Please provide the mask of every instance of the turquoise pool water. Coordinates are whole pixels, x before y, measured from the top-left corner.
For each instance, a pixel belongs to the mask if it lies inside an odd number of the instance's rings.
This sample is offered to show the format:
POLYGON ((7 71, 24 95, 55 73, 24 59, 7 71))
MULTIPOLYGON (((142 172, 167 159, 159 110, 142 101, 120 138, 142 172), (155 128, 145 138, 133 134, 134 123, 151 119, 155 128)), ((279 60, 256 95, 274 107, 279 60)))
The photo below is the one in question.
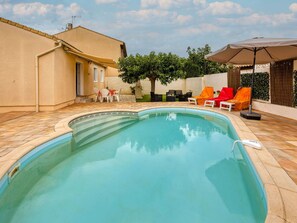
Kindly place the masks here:
POLYGON ((61 143, 31 162, 10 180, 10 184, 0 196, 0 222, 34 223, 47 222, 63 223, 68 222, 74 223, 78 222, 131 223, 155 223, 228 222, 264 222, 266 214, 265 196, 261 184, 241 147, 231 151, 232 143, 237 137, 233 129, 225 118, 206 113, 198 115, 190 114, 195 112, 180 113, 180 110, 169 110, 169 112, 156 110, 135 115, 118 113, 113 115, 105 114, 74 121, 71 125, 74 130, 74 137, 61 143))

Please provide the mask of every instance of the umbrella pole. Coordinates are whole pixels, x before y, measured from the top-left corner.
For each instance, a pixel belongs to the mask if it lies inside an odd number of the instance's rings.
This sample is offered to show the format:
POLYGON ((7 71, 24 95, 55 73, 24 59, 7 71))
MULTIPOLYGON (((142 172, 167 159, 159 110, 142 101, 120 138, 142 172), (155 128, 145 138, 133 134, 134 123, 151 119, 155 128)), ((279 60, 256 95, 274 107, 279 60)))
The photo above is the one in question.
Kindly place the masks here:
POLYGON ((254 48, 254 52, 253 65, 252 77, 251 84, 251 95, 249 107, 249 113, 252 113, 252 100, 254 89, 253 91, 254 87, 254 80, 255 70, 256 58, 257 48, 254 48))
POLYGON ((247 119, 257 120, 261 120, 261 115, 257 113, 253 113, 252 110, 252 100, 253 94, 254 82, 255 68, 256 62, 256 58, 257 48, 254 48, 254 52, 253 65, 252 77, 251 86, 251 95, 249 107, 249 111, 242 111, 240 112, 240 116, 247 119))

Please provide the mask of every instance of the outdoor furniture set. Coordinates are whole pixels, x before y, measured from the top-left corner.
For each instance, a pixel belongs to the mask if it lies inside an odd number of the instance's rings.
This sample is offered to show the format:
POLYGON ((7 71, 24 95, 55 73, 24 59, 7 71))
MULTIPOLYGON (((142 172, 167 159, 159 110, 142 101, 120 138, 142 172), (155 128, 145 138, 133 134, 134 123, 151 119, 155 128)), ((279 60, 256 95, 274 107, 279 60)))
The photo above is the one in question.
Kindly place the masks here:
POLYGON ((166 101, 176 101, 177 98, 179 102, 180 101, 187 101, 188 99, 188 98, 192 97, 192 92, 187 92, 184 94, 183 95, 182 90, 168 90, 170 91, 166 92, 166 101))
POLYGON ((233 109, 238 111, 249 108, 248 107, 251 99, 251 88, 249 87, 242 87, 238 89, 236 94, 233 98, 233 88, 223 87, 218 96, 219 97, 213 97, 213 87, 205 87, 199 96, 191 97, 193 98, 187 98, 190 103, 212 107, 218 107, 221 109, 225 109, 229 111, 233 109))
MULTIPOLYGON (((173 102, 177 100, 180 101, 187 101, 189 97, 192 97, 192 92, 188 92, 184 94, 183 95, 182 90, 168 90, 170 91, 166 92, 166 101, 168 101, 173 102)), ((155 94, 154 92, 150 92, 151 97, 151 101, 154 102, 162 101, 162 94, 155 94)))
POLYGON ((104 102, 102 101, 106 100, 106 102, 113 102, 114 99, 119 102, 120 100, 120 93, 121 89, 119 90, 112 89, 108 89, 104 88, 105 89, 102 89, 97 92, 95 92, 97 95, 95 101, 97 101, 104 102))

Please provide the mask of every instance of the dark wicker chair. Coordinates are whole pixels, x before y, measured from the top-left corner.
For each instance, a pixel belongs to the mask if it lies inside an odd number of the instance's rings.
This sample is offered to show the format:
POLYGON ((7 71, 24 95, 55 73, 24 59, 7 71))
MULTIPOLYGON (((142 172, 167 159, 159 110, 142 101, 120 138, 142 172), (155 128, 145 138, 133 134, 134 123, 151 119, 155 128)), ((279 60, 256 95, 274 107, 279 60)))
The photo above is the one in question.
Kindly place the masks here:
POLYGON ((155 94, 154 92, 150 92, 151 98, 151 102, 155 102, 162 101, 162 94, 155 94))
POLYGON ((177 98, 181 97, 179 96, 182 95, 182 90, 176 90, 175 93, 177 98))
POLYGON ((192 97, 192 92, 188 92, 185 94, 180 94, 178 97, 179 101, 188 101, 188 98, 191 97, 192 97))
POLYGON ((175 101, 176 99, 176 97, 175 90, 168 90, 170 91, 166 92, 166 101, 175 101))

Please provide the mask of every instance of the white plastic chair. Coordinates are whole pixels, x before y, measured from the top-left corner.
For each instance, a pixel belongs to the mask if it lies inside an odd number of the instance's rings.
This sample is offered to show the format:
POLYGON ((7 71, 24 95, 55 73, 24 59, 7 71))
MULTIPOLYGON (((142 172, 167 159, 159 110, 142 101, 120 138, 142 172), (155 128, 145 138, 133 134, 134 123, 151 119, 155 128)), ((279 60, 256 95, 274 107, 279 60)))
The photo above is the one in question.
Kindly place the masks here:
POLYGON ((109 90, 107 89, 101 89, 98 94, 98 97, 101 103, 102 102, 103 102, 105 98, 107 102, 110 102, 111 101, 110 97, 109 93, 110 94, 109 90))
POLYGON ((120 90, 116 90, 113 95, 113 99, 114 97, 119 103, 120 99, 120 96, 121 88, 120 90))

